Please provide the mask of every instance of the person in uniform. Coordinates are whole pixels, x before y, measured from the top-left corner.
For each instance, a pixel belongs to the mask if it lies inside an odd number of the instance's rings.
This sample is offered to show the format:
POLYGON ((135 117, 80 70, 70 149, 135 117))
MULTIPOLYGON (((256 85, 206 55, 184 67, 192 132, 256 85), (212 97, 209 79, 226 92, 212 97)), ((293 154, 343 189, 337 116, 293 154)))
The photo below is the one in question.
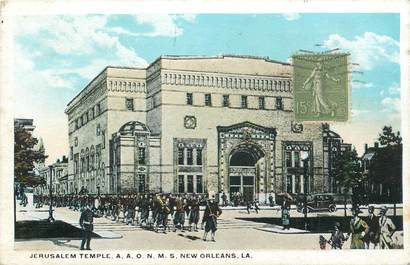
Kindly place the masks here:
POLYGON ((93 229, 93 220, 94 214, 91 209, 91 205, 88 204, 84 210, 81 214, 79 222, 82 229, 82 238, 80 250, 84 250, 84 246, 86 246, 86 250, 91 250, 90 247, 91 236, 93 229))
POLYGON ((388 249, 392 247, 393 240, 392 237, 396 229, 396 227, 390 218, 386 216, 387 211, 387 207, 383 205, 380 209, 380 216, 379 220, 380 232, 380 248, 383 249, 388 249))
POLYGON ((177 226, 180 226, 181 232, 184 232, 185 214, 185 206, 182 199, 180 195, 178 195, 175 201, 175 208, 174 223, 174 227, 173 231, 176 232, 177 226))
POLYGON ((379 217, 374 214, 374 206, 369 206, 368 211, 369 215, 368 216, 365 220, 368 225, 368 229, 366 233, 364 238, 365 246, 366 249, 376 249, 379 243, 380 239, 380 232, 379 217))
POLYGON ((189 219, 189 231, 192 231, 192 225, 194 230, 196 233, 198 230, 197 224, 198 224, 200 212, 200 198, 199 196, 194 198, 190 201, 191 207, 189 219))
POLYGON ((212 199, 211 199, 206 202, 206 207, 204 213, 203 220, 202 218, 202 223, 205 223, 205 229, 203 237, 203 241, 207 241, 207 235, 211 230, 211 241, 215 242, 215 235, 217 228, 217 219, 222 213, 222 211, 215 200, 215 196, 213 194, 212 199))
POLYGON ((364 243, 364 235, 365 235, 368 228, 368 226, 366 222, 358 216, 358 214, 363 212, 358 208, 352 208, 352 212, 353 216, 350 222, 351 242, 350 248, 353 249, 363 249, 365 248, 364 243))
POLYGON ((146 193, 143 198, 142 198, 140 202, 141 214, 140 224, 142 227, 143 223, 145 226, 148 225, 149 211, 149 201, 148 196, 146 193))

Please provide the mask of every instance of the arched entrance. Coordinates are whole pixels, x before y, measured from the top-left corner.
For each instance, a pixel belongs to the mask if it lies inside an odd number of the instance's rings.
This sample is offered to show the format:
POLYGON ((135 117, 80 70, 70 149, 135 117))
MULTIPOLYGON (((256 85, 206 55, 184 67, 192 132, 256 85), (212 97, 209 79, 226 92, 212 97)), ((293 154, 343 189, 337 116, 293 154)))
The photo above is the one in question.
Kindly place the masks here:
POLYGON ((219 188, 220 194, 225 193, 228 198, 232 199, 232 193, 239 192, 247 200, 257 199, 261 202, 266 202, 268 196, 268 192, 274 192, 274 170, 275 166, 274 159, 276 130, 271 127, 266 127, 249 122, 243 122, 227 126, 218 126, 218 146, 219 168, 219 188))
POLYGON ((240 194, 244 202, 249 201, 253 201, 257 192, 257 188, 259 185, 259 180, 263 171, 265 154, 263 152, 260 147, 252 143, 249 142, 240 144, 234 148, 232 150, 229 157, 229 173, 228 182, 230 198, 232 200, 235 194, 240 194))

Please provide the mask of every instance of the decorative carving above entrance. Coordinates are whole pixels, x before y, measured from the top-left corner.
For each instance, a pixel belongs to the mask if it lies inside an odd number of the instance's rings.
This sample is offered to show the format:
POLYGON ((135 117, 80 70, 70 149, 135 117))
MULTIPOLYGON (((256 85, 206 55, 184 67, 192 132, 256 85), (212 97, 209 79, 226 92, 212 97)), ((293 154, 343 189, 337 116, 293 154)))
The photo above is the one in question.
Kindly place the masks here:
POLYGON ((249 122, 241 123, 229 126, 218 126, 217 129, 219 133, 219 138, 234 138, 247 140, 254 139, 259 139, 263 140, 265 139, 274 140, 276 136, 276 130, 271 127, 265 127, 249 122))

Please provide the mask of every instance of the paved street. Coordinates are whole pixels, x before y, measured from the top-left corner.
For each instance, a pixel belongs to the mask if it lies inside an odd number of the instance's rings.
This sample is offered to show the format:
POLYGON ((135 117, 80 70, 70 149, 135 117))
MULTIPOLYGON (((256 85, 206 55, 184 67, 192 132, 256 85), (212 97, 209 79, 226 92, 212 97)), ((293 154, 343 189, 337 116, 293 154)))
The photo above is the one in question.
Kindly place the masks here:
MULTIPOLYGON (((93 250, 120 250, 129 249, 133 250, 184 249, 287 249, 301 249, 310 250, 319 249, 319 233, 306 233, 302 230, 294 229, 284 232, 280 226, 258 222, 240 220, 235 218, 250 217, 280 217, 280 209, 265 208, 258 213, 252 212, 248 214, 245 209, 224 209, 223 213, 218 221, 218 228, 216 242, 202 241, 203 230, 196 232, 179 232, 157 233, 137 227, 114 222, 106 218, 95 218, 95 232, 103 238, 93 239, 91 245, 93 250)), ((16 250, 75 250, 79 248, 80 239, 61 239, 23 240, 17 240, 15 244, 16 250)), ((23 209, 20 205, 17 210, 17 220, 39 220, 48 218, 48 208, 35 209, 28 207, 23 209)), ((55 218, 79 227, 78 221, 80 213, 64 208, 56 208, 54 214, 55 218)), ((292 210, 292 217, 301 216, 298 212, 292 210)), ((345 211, 339 210, 334 214, 342 216, 345 211)), ((344 243, 344 248, 349 248, 350 242, 344 243)), ((323 234, 328 238, 330 234, 323 234)), ((402 214, 400 209, 397 214, 402 214)))

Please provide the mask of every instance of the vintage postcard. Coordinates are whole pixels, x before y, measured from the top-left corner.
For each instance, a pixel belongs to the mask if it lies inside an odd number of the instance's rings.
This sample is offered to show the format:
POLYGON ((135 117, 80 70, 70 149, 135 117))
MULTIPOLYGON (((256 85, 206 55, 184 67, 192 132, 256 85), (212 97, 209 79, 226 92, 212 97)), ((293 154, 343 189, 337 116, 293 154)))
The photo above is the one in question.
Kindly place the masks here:
POLYGON ((376 1, 377 5, 362 0, 327 3, 318 1, 282 2, 266 1, 240 2, 146 1, 78 2, 40 1, 36 3, 6 1, 1 8, 1 112, 2 128, 1 233, 0 264, 70 264, 74 263, 119 264, 335 264, 406 264, 410 263, 408 226, 409 156, 409 44, 409 4, 404 1, 376 1))

